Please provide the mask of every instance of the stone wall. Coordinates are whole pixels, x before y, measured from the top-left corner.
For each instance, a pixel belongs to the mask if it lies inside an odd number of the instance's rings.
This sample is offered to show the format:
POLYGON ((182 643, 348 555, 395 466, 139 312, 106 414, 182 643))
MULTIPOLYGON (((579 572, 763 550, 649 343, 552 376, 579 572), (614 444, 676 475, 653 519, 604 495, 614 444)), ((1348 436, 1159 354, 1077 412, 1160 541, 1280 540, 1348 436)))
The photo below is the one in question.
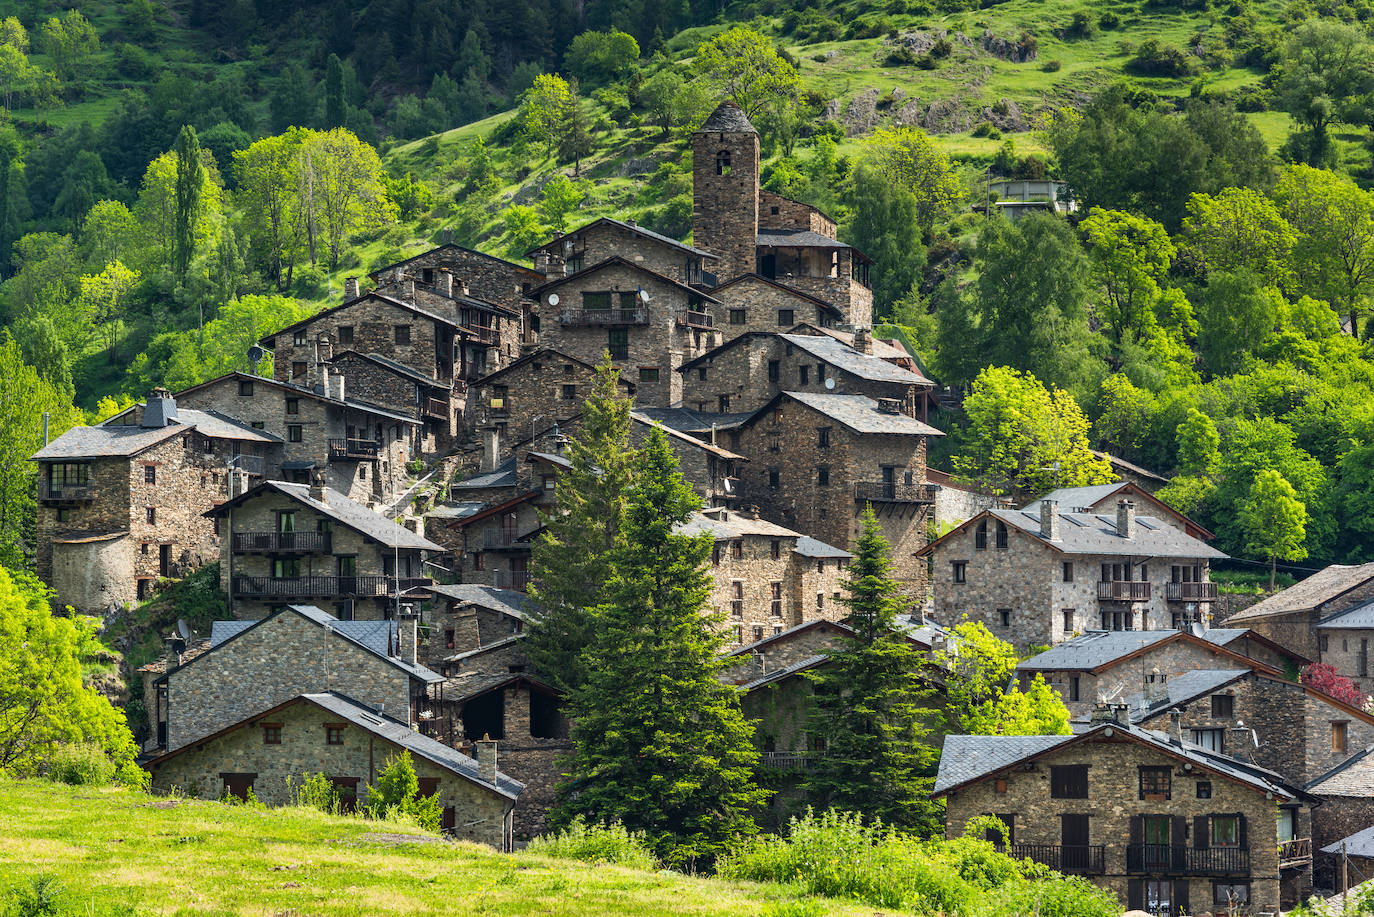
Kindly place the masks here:
MULTIPOLYGON (((552 256, 573 263, 568 266, 568 273, 575 273, 579 261, 584 269, 612 257, 620 257, 686 284, 700 283, 701 279, 702 259, 677 246, 659 241, 609 222, 595 222, 557 239, 546 248, 552 256)), ((707 261, 705 270, 712 270, 713 261, 707 261)))
POLYGON ((812 296, 830 303, 840 310, 842 316, 841 321, 856 327, 871 327, 873 323, 873 297, 871 289, 851 275, 853 257, 851 249, 841 249, 839 253, 838 266, 834 276, 779 276, 778 280, 812 296))
MULTIPOLYGON (((227 791, 223 774, 253 774, 252 787, 256 800, 272 807, 292 803, 288 778, 298 783, 306 773, 322 773, 333 778, 356 778, 358 806, 366 805, 369 791, 390 758, 400 754, 403 748, 353 725, 339 722, 337 715, 304 701, 271 714, 271 722, 280 725, 280 744, 265 744, 263 727, 253 722, 161 763, 151 764, 153 790, 158 793, 179 792, 194 798, 217 799, 227 791), (342 745, 326 744, 326 726, 342 725, 342 745)), ((417 777, 435 779, 441 806, 454 808, 455 836, 505 850, 510 800, 418 755, 411 754, 417 777)), ((254 714, 270 709, 260 706, 254 714)))
MULTIPOLYGON (((1325 857, 1316 851, 1333 844, 1374 825, 1374 797, 1366 796, 1353 797, 1322 796, 1322 804, 1314 808, 1312 817, 1313 827, 1312 837, 1314 854, 1320 859, 1325 857)), ((1330 863, 1327 868, 1318 872, 1330 872, 1330 863)), ((1340 857, 1329 857, 1336 860, 1340 857)))
MULTIPOLYGON (((446 244, 409 260, 401 266, 401 271, 421 284, 429 284, 436 280, 441 269, 448 269, 455 276, 455 287, 462 283, 466 283, 472 296, 520 312, 522 307, 522 291, 526 291, 539 280, 532 270, 498 258, 454 245, 446 244)), ((376 278, 383 279, 379 271, 376 278)))
MULTIPOLYGON (((582 411, 586 399, 590 393, 595 372, 590 362, 582 362, 553 351, 542 350, 497 376, 476 381, 468 388, 466 414, 473 427, 497 426, 501 432, 499 442, 499 461, 508 458, 514 445, 530 436, 531 429, 542 431, 556 423, 564 423, 582 411)), ((619 383, 623 393, 632 394, 635 386, 627 378, 619 383)))
MULTIPOLYGON (((734 506, 738 496, 737 491, 726 487, 726 478, 736 478, 741 472, 746 460, 726 451, 717 453, 705 442, 664 429, 685 480, 704 501, 707 506, 723 505, 734 506)), ((632 446, 637 449, 642 447, 653 425, 632 418, 630 437, 632 446)))
POLYGON ((522 632, 523 626, 520 620, 504 613, 439 596, 428 611, 429 623, 426 634, 422 634, 419 652, 422 663, 435 671, 441 671, 446 657, 492 645, 522 632))
POLYGON ((200 656, 167 675, 168 750, 175 749, 301 694, 336 690, 363 704, 382 704, 385 713, 403 721, 412 721, 410 676, 395 665, 289 610, 200 656))
POLYGON ((817 209, 809 205, 783 197, 765 189, 761 189, 759 197, 759 225, 761 229, 801 230, 814 232, 837 240, 837 226, 833 220, 817 209))
POLYGON ((809 297, 753 274, 748 274, 712 291, 712 295, 722 302, 706 304, 723 343, 750 332, 786 332, 799 323, 813 323, 819 326, 829 326, 837 320, 836 311, 826 307, 809 297))
POLYGON ((567 739, 566 722, 559 737, 535 737, 531 728, 531 690, 525 683, 516 683, 505 688, 504 713, 505 738, 499 743, 498 769, 526 785, 515 807, 516 837, 524 841, 543 833, 547 827, 547 814, 556 800, 556 784, 561 778, 562 769, 555 764, 558 758, 571 753, 573 746, 567 739))
MULTIPOLYGON (((1166 815, 1186 819, 1182 841, 1196 847, 1194 817, 1211 813, 1242 813, 1247 820, 1252 912, 1278 911, 1280 902, 1275 803, 1265 799, 1265 792, 1199 769, 1184 771, 1177 760, 1160 751, 1126 739, 1101 739, 1041 756, 1030 769, 1011 768, 947 796, 946 837, 961 837, 967 820, 987 813, 1013 815, 1015 844, 1062 844, 1060 814, 1089 814, 1089 844, 1105 846, 1106 875, 1088 876, 1096 884, 1113 890, 1125 903, 1127 896, 1126 848, 1130 843, 1130 818, 1136 815, 1166 815), (1058 765, 1088 765, 1088 799, 1054 799, 1050 792, 1050 767, 1058 765), (1138 768, 1142 766, 1172 766, 1172 799, 1146 802, 1139 798, 1138 768), (1199 781, 1210 782, 1211 799, 1199 801, 1195 787, 1199 781), (1005 779, 1005 792, 997 793, 997 778, 1005 779)), ((1211 879, 1192 877, 1189 881, 1190 914, 1213 910, 1211 879)))
POLYGON ((693 133, 693 240, 695 245, 721 256, 711 268, 721 281, 754 271, 759 219, 759 136, 753 132, 699 132, 693 133), (718 158, 723 152, 728 157, 729 169, 718 169, 718 158))
POLYGON ((1374 692, 1374 678, 1371 678, 1370 653, 1374 646, 1374 629, 1324 629, 1319 630, 1318 644, 1321 662, 1332 665, 1340 675, 1347 677, 1364 693, 1374 692))
POLYGON ((315 366, 323 356, 318 350, 318 340, 327 335, 334 353, 349 350, 382 355, 426 375, 442 379, 452 378, 452 363, 441 344, 452 346, 452 329, 438 325, 435 321, 379 297, 365 296, 339 307, 323 312, 291 331, 282 332, 265 341, 265 346, 274 352, 274 379, 312 386, 317 380, 315 366), (408 342, 399 339, 398 329, 408 329, 408 342))
POLYGON ((58 606, 70 606, 79 613, 102 615, 112 608, 118 609, 136 602, 138 598, 138 585, 132 574, 136 548, 127 532, 101 538, 72 538, 63 541, 43 543, 43 551, 48 559, 47 572, 42 578, 54 589, 58 606))
POLYGON ((811 750, 806 727, 811 710, 812 684, 804 675, 796 675, 758 688, 741 696, 741 708, 746 719, 759 721, 753 738, 761 752, 786 752, 803 753, 811 750))
POLYGON ((780 632, 801 615, 789 575, 793 570, 793 549, 796 539, 751 534, 737 539, 715 541, 707 572, 713 577, 709 608, 720 616, 728 645, 732 647, 754 642, 780 632), (781 597, 778 607, 779 614, 774 615, 772 598, 775 583, 781 597), (741 598, 739 614, 735 614, 733 602, 737 587, 741 598))

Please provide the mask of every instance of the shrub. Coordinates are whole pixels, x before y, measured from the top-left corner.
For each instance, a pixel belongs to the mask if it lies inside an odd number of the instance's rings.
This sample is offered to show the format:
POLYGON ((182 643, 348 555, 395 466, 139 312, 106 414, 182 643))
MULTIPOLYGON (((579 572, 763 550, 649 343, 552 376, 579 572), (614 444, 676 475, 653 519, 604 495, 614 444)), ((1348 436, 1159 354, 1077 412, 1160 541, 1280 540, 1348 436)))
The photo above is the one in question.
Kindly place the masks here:
POLYGON ((630 831, 617 822, 607 825, 587 824, 583 816, 578 815, 562 831, 534 838, 527 847, 528 853, 597 864, 612 864, 653 871, 660 865, 650 850, 642 833, 630 831))
POLYGON ((323 773, 312 774, 307 772, 298 781, 290 777, 287 778, 288 789, 294 805, 318 810, 330 814, 340 814, 340 799, 336 788, 330 779, 323 773))
POLYGON ((113 782, 117 769, 115 763, 98 745, 87 743, 74 743, 59 747, 48 763, 47 773, 48 779, 73 786, 105 786, 113 782))
POLYGON ((1135 55, 1127 64, 1128 68, 1142 75, 1164 77, 1181 77, 1191 75, 1194 69, 1193 62, 1183 50, 1173 45, 1151 38, 1141 43, 1135 55))
POLYGON ((918 64, 919 58, 910 47, 903 45, 895 48, 889 52, 884 61, 884 66, 894 67, 897 66, 914 66, 918 64))
POLYGON ((409 752, 404 752, 399 756, 394 756, 388 759, 375 785, 369 793, 369 806, 372 817, 381 820, 396 820, 413 823, 428 831, 438 831, 442 813, 437 794, 422 797, 418 791, 418 781, 409 752))
POLYGON ((54 876, 45 874, 31 879, 28 884, 14 886, 7 893, 3 913, 10 917, 54 917, 63 913, 64 909, 61 903, 63 888, 54 876))
POLYGON ((949 57, 952 52, 953 48, 952 44, 945 38, 941 37, 933 45, 929 53, 931 57, 938 59, 943 59, 949 57))
POLYGON ((1048 59, 1042 64, 1041 69, 1045 72, 1058 72, 1061 68, 1062 65, 1060 59, 1048 59))
POLYGON ((1089 38, 1097 34, 1099 27, 1099 22, 1092 19, 1088 11, 1080 10, 1073 14, 1070 26, 1067 31, 1068 35, 1074 38, 1089 38))
POLYGON ((1100 28, 1104 30, 1115 30, 1120 24, 1120 19, 1115 13, 1108 11, 1101 14, 1098 21, 1100 28))

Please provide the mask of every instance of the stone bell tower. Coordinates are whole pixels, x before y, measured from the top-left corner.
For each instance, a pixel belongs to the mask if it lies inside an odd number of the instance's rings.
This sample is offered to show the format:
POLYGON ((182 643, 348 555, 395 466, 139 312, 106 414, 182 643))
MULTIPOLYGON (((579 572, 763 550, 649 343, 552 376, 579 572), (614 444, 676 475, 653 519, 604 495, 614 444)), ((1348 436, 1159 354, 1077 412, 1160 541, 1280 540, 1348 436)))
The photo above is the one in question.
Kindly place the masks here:
POLYGON ((705 265, 722 283, 739 275, 755 271, 758 226, 760 145, 757 131, 737 104, 728 100, 719 106, 693 135, 693 233, 695 246, 719 255, 721 260, 705 265))

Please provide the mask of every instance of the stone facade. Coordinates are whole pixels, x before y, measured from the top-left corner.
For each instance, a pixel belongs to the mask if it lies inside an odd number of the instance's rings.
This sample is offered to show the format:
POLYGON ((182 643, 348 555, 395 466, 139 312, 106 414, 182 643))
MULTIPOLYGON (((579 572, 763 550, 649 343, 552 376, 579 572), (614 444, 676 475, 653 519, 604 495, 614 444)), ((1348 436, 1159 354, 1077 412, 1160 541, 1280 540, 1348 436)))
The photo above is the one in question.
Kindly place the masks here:
POLYGON ((804 239, 795 240, 784 234, 765 234, 760 236, 757 254, 758 274, 830 303, 841 312, 843 323, 856 327, 872 327, 872 292, 869 286, 869 263, 867 258, 851 247, 837 243, 819 246, 811 245, 804 239))
POLYGON ((1062 816, 1087 816, 1087 845, 1105 847, 1101 871, 1089 871, 1088 879, 1117 893, 1130 909, 1146 907, 1161 894, 1167 897, 1171 913, 1217 912, 1219 905, 1213 890, 1216 884, 1247 883, 1251 912, 1278 912, 1280 900, 1277 821, 1274 801, 1266 798, 1266 791, 1197 766, 1185 770, 1182 760, 1155 746, 1118 734, 1109 737, 1100 734, 1039 756, 1032 764, 1009 762, 1007 768, 946 795, 946 837, 960 837, 969 819, 992 813, 1011 821, 1013 845, 1079 845, 1085 840, 1064 838, 1070 822, 1062 816), (1197 851, 1196 860, 1219 867, 1212 874, 1128 866, 1128 847, 1142 843, 1142 816, 1165 819, 1166 844, 1197 851), (1216 848, 1215 837, 1199 838, 1199 831, 1216 831, 1217 819, 1235 815, 1243 818, 1238 851, 1245 851, 1246 868, 1231 873, 1226 867, 1241 862, 1236 855, 1202 854, 1216 848), (1052 767, 1087 766, 1087 797, 1063 800, 1052 795, 1052 767), (1172 790, 1165 799, 1142 799, 1141 767, 1168 768, 1172 790), (1169 883, 1150 894, 1145 882, 1169 883), (1201 798, 1200 784, 1206 784, 1207 799, 1201 798))
POLYGON ((721 334, 722 343, 751 332, 788 332, 798 323, 812 323, 826 328, 841 320, 840 311, 825 301, 780 283, 749 272, 711 289, 713 294, 720 302, 709 306, 714 326, 721 334))
POLYGON ((777 635, 767 636, 762 640, 733 649, 726 654, 732 662, 721 674, 722 680, 732 684, 743 684, 824 653, 829 652, 838 638, 853 632, 832 620, 816 618, 796 627, 790 628, 777 635))
POLYGON ((834 220, 814 207, 779 195, 762 188, 759 194, 759 225, 761 229, 797 230, 814 232, 833 239, 837 238, 837 225, 834 220))
POLYGON ((1333 666, 1339 674, 1351 680, 1359 690, 1367 694, 1374 693, 1374 676, 1370 663, 1370 650, 1374 643, 1374 627, 1340 627, 1339 621, 1317 628, 1317 646, 1320 662, 1333 666))
POLYGON ((1250 628, 1280 645, 1291 649, 1310 659, 1322 661, 1317 623, 1374 600, 1374 563, 1354 567, 1331 566, 1293 587, 1279 592, 1232 617, 1226 626, 1250 628))
POLYGON ((652 428, 660 429, 669 439, 685 481, 701 496, 706 506, 727 506, 735 509, 740 499, 739 480, 748 459, 708 440, 699 439, 653 422, 643 415, 632 413, 631 443, 634 448, 641 448, 652 428))
POLYGON ((420 657, 425 665, 437 671, 442 671, 449 657, 468 651, 506 642, 523 633, 524 619, 495 609, 447 597, 440 593, 428 612, 428 630, 421 642, 420 657))
MULTIPOLYGON (((254 718, 204 743, 149 762, 154 792, 178 792, 194 798, 217 799, 233 791, 234 776, 242 778, 258 801, 272 807, 292 804, 289 780, 299 782, 306 773, 322 773, 350 789, 343 792, 359 807, 367 804, 368 794, 388 760, 406 750, 382 736, 341 720, 337 714, 302 698, 285 706, 258 709, 254 718), (329 745, 329 733, 337 728, 339 744, 329 745), (276 734, 278 741, 268 745, 265 735, 276 734)), ((438 794, 444 820, 456 838, 487 844, 501 850, 510 850, 513 800, 419 754, 410 755, 423 790, 438 794)))
POLYGON ((756 243, 759 227, 759 177, 760 151, 758 134, 736 107, 737 119, 717 119, 714 114, 692 138, 693 160, 693 239, 695 245, 720 256, 713 269, 722 281, 756 270, 756 243))
POLYGON ((165 694, 158 718, 166 723, 166 749, 174 750, 305 692, 339 691, 361 703, 381 707, 386 714, 406 722, 418 723, 418 701, 425 697, 426 685, 400 666, 288 608, 165 674, 165 694))
POLYGON ((538 511, 552 509, 553 491, 541 491, 536 496, 525 491, 509 500, 496 504, 474 516, 451 524, 435 530, 435 539, 450 549, 457 558, 462 582, 524 592, 528 588, 530 559, 534 534, 543 526, 538 511))
POLYGON ((423 285, 439 283, 444 269, 454 276, 456 284, 465 284, 472 296, 520 313, 523 305, 523 296, 542 281, 542 277, 530 268, 489 255, 449 243, 373 272, 370 276, 376 282, 388 276, 394 277, 397 268, 423 285))
POLYGON ((561 271, 571 274, 612 257, 619 257, 685 284, 703 284, 703 269, 710 271, 715 261, 708 253, 640 229, 634 221, 620 221, 602 218, 563 235, 558 235, 532 252, 537 264, 548 263, 555 268, 555 276, 561 271))
POLYGON ((451 397, 451 387, 433 379, 352 351, 334 355, 330 365, 345 381, 345 390, 352 398, 382 407, 415 419, 419 424, 415 446, 421 454, 431 454, 455 443, 463 431, 463 401, 451 397))

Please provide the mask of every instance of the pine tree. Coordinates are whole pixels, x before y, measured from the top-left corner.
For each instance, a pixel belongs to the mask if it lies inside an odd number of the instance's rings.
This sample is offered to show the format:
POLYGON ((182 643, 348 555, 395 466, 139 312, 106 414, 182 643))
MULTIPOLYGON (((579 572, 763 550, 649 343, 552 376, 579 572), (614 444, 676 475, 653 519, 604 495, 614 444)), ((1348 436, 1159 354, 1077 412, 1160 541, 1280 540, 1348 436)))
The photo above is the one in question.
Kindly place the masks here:
POLYGON ((749 814, 768 797, 753 781, 758 756, 752 742, 753 725, 741 714, 737 690, 718 680, 722 639, 712 618, 703 612, 711 586, 705 563, 713 545, 710 536, 681 534, 678 530, 702 504, 683 479, 665 434, 655 429, 638 454, 623 527, 611 556, 607 603, 597 609, 598 627, 582 658, 587 681, 570 695, 568 709, 574 723, 569 779, 560 785, 555 819, 562 825, 581 813, 591 821, 619 821, 632 830, 644 831, 657 856, 672 864, 695 866, 708 863, 755 827, 749 814))
POLYGON ((347 114, 344 92, 344 78, 342 60, 332 52, 327 60, 325 87, 325 128, 330 129, 345 126, 347 114))
POLYGON ((928 797, 936 751, 921 741, 930 733, 926 722, 931 713, 920 703, 932 693, 922 677, 923 659, 895 624, 903 603, 891 574, 890 549, 870 505, 861 518, 861 531, 856 541, 856 556, 844 585, 847 596, 841 600, 849 609, 848 623, 855 633, 839 642, 828 663, 813 670, 814 698, 807 731, 825 741, 825 750, 808 780, 809 797, 819 806, 849 810, 880 818, 885 822, 929 833, 939 829, 938 813, 928 797))
POLYGON ((175 146, 176 164, 175 192, 176 198, 175 226, 173 244, 173 261, 174 273, 179 280, 185 278, 194 253, 195 231, 202 202, 201 198, 206 172, 201 157, 201 149, 194 127, 187 125, 182 127, 175 146))
POLYGON ((540 615, 532 622, 525 643, 526 652, 541 677, 567 692, 582 686, 585 676, 579 657, 592 632, 596 607, 605 600, 605 589, 610 577, 610 554, 621 529, 634 458, 629 439, 631 401, 619 391, 619 374, 606 355, 599 367, 583 409, 579 431, 570 444, 570 467, 558 480, 554 511, 544 518, 545 530, 533 547, 531 593, 540 606, 540 615))

